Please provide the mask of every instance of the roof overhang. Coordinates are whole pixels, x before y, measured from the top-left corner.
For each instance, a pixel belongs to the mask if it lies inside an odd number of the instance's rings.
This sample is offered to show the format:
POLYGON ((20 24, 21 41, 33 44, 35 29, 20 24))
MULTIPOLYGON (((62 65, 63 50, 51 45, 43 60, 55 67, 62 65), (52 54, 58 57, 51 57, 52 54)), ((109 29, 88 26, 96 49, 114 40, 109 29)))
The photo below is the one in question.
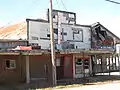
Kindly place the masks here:
MULTIPOLYGON (((83 53, 88 55, 92 55, 105 54, 114 54, 114 50, 74 50, 71 49, 67 50, 55 50, 55 53, 58 54, 83 54, 83 53)), ((7 51, 2 52, 4 51, 0 52, 0 55, 45 55, 49 54, 50 56, 51 52, 50 50, 33 50, 29 51, 25 50, 27 51, 11 51, 7 52, 7 51)))

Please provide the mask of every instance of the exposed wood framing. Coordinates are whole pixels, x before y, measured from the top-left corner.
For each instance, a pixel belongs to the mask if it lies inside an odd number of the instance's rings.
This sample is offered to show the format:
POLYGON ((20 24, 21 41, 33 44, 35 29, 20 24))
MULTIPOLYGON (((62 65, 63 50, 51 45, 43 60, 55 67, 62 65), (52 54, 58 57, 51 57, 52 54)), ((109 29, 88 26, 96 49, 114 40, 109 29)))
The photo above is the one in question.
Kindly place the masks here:
POLYGON ((117 66, 116 59, 116 54, 115 56, 115 70, 117 70, 117 66))
POLYGON ((90 73, 89 71, 90 75, 92 75, 92 71, 93 73, 92 68, 92 55, 89 62, 89 69, 90 73))
POLYGON ((94 68, 94 72, 96 75, 97 67, 97 57, 98 56, 94 55, 94 60, 95 64, 94 68))
POLYGON ((114 70, 113 59, 113 54, 111 58, 112 64, 112 70, 114 70))
POLYGON ((110 55, 108 55, 108 59, 109 71, 109 77, 110 75, 110 55))
POLYGON ((118 54, 118 68, 120 74, 120 56, 118 54))
POLYGON ((101 71, 103 74, 103 58, 102 60, 103 56, 102 55, 101 62, 101 71))

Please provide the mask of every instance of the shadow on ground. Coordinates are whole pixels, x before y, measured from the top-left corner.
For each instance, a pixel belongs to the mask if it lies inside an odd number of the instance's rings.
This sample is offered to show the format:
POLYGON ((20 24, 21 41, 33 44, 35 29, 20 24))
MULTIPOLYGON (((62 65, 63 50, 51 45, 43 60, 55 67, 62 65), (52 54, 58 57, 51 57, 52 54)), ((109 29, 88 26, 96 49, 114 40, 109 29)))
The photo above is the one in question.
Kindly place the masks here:
MULTIPOLYGON (((99 75, 95 76, 89 77, 78 79, 73 79, 75 80, 69 79, 64 79, 57 82, 59 84, 57 85, 58 87, 61 86, 60 88, 62 88, 67 85, 71 85, 72 87, 73 84, 82 85, 94 85, 99 82, 102 83, 109 81, 114 81, 118 80, 119 81, 120 80, 120 76, 118 75, 114 75, 110 76, 106 75, 99 75)), ((22 84, 24 83, 17 85, 19 84, 15 85, 17 84, 12 84, 6 85, 0 84, 0 90, 31 90, 42 89, 50 87, 52 87, 52 86, 48 84, 48 83, 44 81, 40 82, 41 81, 36 81, 34 82, 33 82, 29 84, 22 84)))

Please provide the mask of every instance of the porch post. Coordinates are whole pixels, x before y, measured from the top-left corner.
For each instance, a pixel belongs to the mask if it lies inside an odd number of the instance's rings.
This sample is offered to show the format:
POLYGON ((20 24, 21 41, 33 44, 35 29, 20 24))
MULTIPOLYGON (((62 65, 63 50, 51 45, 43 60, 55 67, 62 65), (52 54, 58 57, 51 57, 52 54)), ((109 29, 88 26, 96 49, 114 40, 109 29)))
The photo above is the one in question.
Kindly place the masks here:
POLYGON ((109 77, 110 75, 110 55, 108 55, 108 59, 109 71, 109 77))
POLYGON ((26 82, 27 84, 30 83, 30 79, 29 66, 29 55, 27 55, 26 58, 26 82))
POLYGON ((94 70, 93 68, 94 71, 95 76, 97 72, 97 55, 94 55, 94 63, 95 61, 94 66, 94 70))
POLYGON ((75 79, 75 58, 73 53, 73 79, 75 79))
POLYGON ((117 66, 116 57, 116 53, 115 55, 115 70, 117 70, 117 66))
POLYGON ((119 75, 120 73, 120 57, 118 53, 118 65, 119 75))
POLYGON ((112 56, 112 72, 114 70, 113 59, 113 53, 112 56))
POLYGON ((92 75, 92 71, 93 73, 92 68, 92 62, 93 56, 91 54, 89 64, 90 75, 92 75))

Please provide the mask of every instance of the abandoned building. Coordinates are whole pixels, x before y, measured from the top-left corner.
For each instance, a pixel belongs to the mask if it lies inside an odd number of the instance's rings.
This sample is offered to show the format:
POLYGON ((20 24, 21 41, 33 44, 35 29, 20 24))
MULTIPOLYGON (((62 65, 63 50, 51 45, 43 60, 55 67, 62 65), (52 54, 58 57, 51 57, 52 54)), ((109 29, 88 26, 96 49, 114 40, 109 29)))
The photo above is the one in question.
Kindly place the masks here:
MULTIPOLYGON (((55 62, 56 66, 56 70, 57 80, 68 79, 72 79, 86 77, 94 74, 95 75, 99 73, 109 73, 109 75, 111 71, 118 71, 120 66, 119 65, 119 55, 115 53, 115 48, 116 44, 120 42, 120 38, 115 35, 101 24, 100 23, 96 23, 91 25, 82 25, 76 24, 76 17, 75 13, 67 12, 67 13, 64 11, 56 14, 56 12, 60 12, 55 10, 54 23, 53 22, 54 30, 55 48, 56 58, 55 62), (59 22, 56 21, 57 16, 56 15, 59 15, 64 17, 63 21, 59 22), (70 16, 69 19, 68 21, 68 16, 70 16)), ((16 41, 20 42, 20 40, 26 41, 23 45, 17 44, 19 46, 36 46, 40 47, 39 49, 35 50, 18 50, 0 51, 0 82, 4 83, 25 82, 29 83, 35 80, 48 81, 50 84, 52 81, 52 65, 51 61, 50 42, 49 20, 35 19, 26 19, 26 24, 24 23, 13 25, 6 28, 2 28, 2 30, 0 34, 0 39, 3 39, 9 42, 11 42, 7 39, 14 39, 14 35, 15 37, 16 41)), ((0 41, 1 44, 3 42, 1 41, 0 41)), ((8 48, 12 48, 14 47, 10 47, 8 48)))

